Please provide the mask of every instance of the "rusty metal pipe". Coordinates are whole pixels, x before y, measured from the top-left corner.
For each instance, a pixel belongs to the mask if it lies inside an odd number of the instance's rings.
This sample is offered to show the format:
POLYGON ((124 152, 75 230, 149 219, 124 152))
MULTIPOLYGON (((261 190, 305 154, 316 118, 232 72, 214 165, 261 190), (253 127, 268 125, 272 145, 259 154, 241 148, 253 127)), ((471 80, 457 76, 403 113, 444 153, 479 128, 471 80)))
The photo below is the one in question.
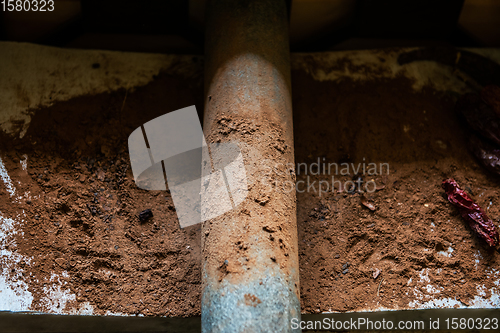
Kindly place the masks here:
POLYGON ((245 200, 230 212, 203 223, 202 230, 202 332, 292 332, 291 319, 300 317, 295 185, 290 70, 287 14, 285 0, 263 0, 243 1, 213 0, 207 5, 204 133, 208 143, 225 142, 237 142, 243 154, 249 192, 245 200))

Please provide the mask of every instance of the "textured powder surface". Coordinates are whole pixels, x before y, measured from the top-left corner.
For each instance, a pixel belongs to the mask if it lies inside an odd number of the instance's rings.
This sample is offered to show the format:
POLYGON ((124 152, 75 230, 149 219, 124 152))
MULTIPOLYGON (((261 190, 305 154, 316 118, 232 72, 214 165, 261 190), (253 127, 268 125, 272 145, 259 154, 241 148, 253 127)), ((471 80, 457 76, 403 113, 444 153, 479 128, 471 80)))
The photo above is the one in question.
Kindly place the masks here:
MULTIPOLYGON (((372 193, 328 192, 320 196, 318 192, 298 193, 299 253, 300 257, 302 308, 307 312, 355 311, 382 308, 394 309, 445 306, 453 307, 478 306, 499 307, 498 292, 500 255, 473 234, 458 212, 444 197, 441 182, 444 178, 453 177, 470 192, 498 226, 500 213, 497 188, 500 184, 496 177, 480 167, 466 147, 467 132, 461 127, 453 111, 454 103, 453 96, 426 88, 418 92, 412 89, 413 82, 407 78, 383 79, 355 83, 349 80, 319 83, 302 73, 296 72, 294 78, 295 135, 297 163, 316 163, 318 157, 326 163, 348 163, 357 167, 374 163, 378 165, 376 176, 360 171, 356 177, 351 166, 349 174, 310 175, 310 182, 324 180, 331 182, 332 175, 343 184, 360 176, 365 183, 374 179, 378 189, 372 193), (361 203, 362 195, 376 208, 371 211, 361 203), (381 170, 380 163, 387 163, 388 167, 381 170), (491 295, 490 290, 496 290, 496 295, 491 295), (373 273, 380 272, 375 279, 373 273)), ((297 181, 308 180, 302 169, 302 175, 297 176, 297 181)))
POLYGON ((75 309, 82 313, 82 304, 89 304, 94 314, 112 313, 178 316, 199 315, 200 279, 200 234, 199 225, 180 230, 171 197, 167 192, 140 190, 134 183, 130 168, 127 144, 128 134, 144 122, 163 114, 195 103, 192 91, 197 91, 181 80, 164 74, 152 83, 131 93, 121 90, 114 93, 77 98, 37 111, 24 138, 19 140, 3 137, 1 150, 5 165, 21 197, 13 201, 7 190, 0 191, 0 210, 4 216, 25 216, 20 226, 23 232, 15 235, 16 250, 25 258, 31 258, 30 263, 3 262, 14 266, 8 276, 13 280, 19 279, 26 282, 34 299, 30 310, 53 312, 55 308, 70 314, 75 309), (139 221, 138 213, 146 209, 152 209, 154 217, 144 222, 139 221), (51 294, 54 276, 61 288, 60 294, 51 294), (19 270, 23 270, 23 276, 16 276, 19 270), (26 170, 22 168, 27 155, 26 170))
MULTIPOLYGON (((499 252, 488 248, 473 235, 458 213, 445 199, 440 185, 443 178, 454 177, 489 214, 497 226, 500 215, 498 192, 499 181, 480 167, 465 147, 466 132, 460 125, 453 111, 455 95, 423 85, 415 91, 415 81, 401 76, 351 80, 347 78, 319 81, 302 69, 295 69, 292 79, 296 162, 311 165, 319 158, 327 163, 388 163, 390 173, 372 176, 360 175, 365 183, 374 178, 379 190, 363 195, 374 211, 362 204, 362 194, 357 192, 297 193, 301 294, 302 311, 306 313, 447 306, 499 306, 498 297, 491 293, 499 284, 499 252)), ((30 125, 22 140, 2 135, 0 143, 1 170, 0 205, 3 227, 8 228, 11 222, 17 233, 6 230, 7 236, 2 242, 2 275, 14 284, 25 287, 33 299, 30 310, 71 313, 183 316, 200 315, 200 225, 180 229, 169 193, 139 190, 133 182, 126 143, 128 135, 144 122, 170 111, 194 104, 201 110, 201 88, 198 81, 162 74, 148 84, 133 91, 122 90, 73 98, 34 111, 30 125), (154 218, 142 223, 136 215, 145 209, 152 209, 154 218), (20 257, 6 256, 8 250, 20 257)), ((351 67, 346 59, 322 70, 326 73, 352 71, 368 72, 366 68, 351 67)), ((310 175, 310 181, 331 180, 331 176, 344 182, 355 177, 351 174, 310 175)), ((244 127, 244 122, 221 123, 221 130, 253 132, 257 129, 244 127)), ((273 200, 272 192, 263 194, 262 200, 273 200)), ((298 182, 308 178, 296 170, 298 182)))

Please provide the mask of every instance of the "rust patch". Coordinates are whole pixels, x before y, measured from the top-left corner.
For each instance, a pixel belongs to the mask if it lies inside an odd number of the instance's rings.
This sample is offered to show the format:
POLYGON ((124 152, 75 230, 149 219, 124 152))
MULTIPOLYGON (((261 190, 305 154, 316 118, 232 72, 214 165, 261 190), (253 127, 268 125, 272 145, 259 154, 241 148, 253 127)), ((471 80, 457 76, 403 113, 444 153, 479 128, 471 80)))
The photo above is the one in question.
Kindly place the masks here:
POLYGON ((257 296, 256 296, 252 294, 245 294, 244 296, 245 300, 245 303, 247 306, 251 306, 255 307, 262 302, 261 301, 257 296))

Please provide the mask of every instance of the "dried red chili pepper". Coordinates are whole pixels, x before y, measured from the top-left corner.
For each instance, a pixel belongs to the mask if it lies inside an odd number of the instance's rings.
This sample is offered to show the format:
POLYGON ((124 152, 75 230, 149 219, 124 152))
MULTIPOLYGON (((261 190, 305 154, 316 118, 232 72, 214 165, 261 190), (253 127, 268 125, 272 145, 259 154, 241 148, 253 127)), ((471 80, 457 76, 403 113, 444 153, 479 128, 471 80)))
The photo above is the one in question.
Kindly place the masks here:
POLYGON ((473 200, 466 192, 462 190, 454 179, 447 179, 442 182, 442 186, 446 193, 449 201, 456 207, 457 207, 461 215, 468 223, 472 230, 476 232, 480 238, 482 238, 487 242, 489 246, 493 247, 499 244, 499 234, 493 222, 486 214, 482 208, 477 204, 473 200))
POLYGON ((472 93, 466 94, 460 97, 456 104, 455 108, 465 119, 472 129, 485 138, 489 139, 495 144, 500 145, 500 114, 495 103, 494 96, 498 91, 491 86, 484 89, 481 95, 472 93))
POLYGON ((472 152, 482 165, 490 171, 500 175, 500 149, 495 148, 490 144, 486 142, 481 140, 477 136, 472 135, 469 140, 469 147, 472 152))

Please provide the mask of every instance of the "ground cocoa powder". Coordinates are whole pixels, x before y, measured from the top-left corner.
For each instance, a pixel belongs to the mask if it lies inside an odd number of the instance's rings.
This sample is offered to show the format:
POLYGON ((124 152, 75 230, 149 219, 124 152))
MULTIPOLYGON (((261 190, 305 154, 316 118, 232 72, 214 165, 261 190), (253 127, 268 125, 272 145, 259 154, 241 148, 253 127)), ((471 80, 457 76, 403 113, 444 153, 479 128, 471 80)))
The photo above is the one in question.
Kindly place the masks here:
MULTIPOLYGON (((451 297, 468 306, 482 284, 487 298, 494 281, 484 273, 499 265, 500 255, 475 238, 456 210, 445 200, 440 184, 444 178, 453 177, 484 207, 497 225, 500 214, 497 191, 499 180, 480 167, 465 147, 464 131, 453 112, 454 96, 426 88, 418 92, 413 90, 411 80, 404 78, 357 81, 317 82, 301 70, 292 73, 296 163, 311 164, 322 158, 331 163, 389 163, 389 174, 375 175, 378 191, 362 194, 353 189, 320 194, 312 192, 297 193, 302 311, 307 313, 327 311, 353 311, 380 307, 403 308, 413 301, 425 302, 434 298, 451 297), (376 208, 372 211, 362 204, 364 199, 376 208)), ((173 316, 191 316, 200 314, 200 225, 179 229, 172 200, 168 193, 141 190, 134 185, 128 159, 127 136, 146 120, 195 103, 200 111, 201 89, 172 76, 161 75, 148 85, 134 90, 74 98, 36 111, 26 136, 20 141, 2 135, 0 151, 4 162, 20 193, 29 192, 32 198, 13 203, 5 191, 0 191, 0 211, 8 217, 24 211, 26 219, 16 240, 20 254, 33 258, 30 264, 19 263, 35 299, 33 310, 45 311, 46 307, 41 301, 46 283, 54 273, 77 295, 76 301, 66 307, 77 307, 81 302, 89 301, 96 314, 116 313, 173 316), (137 215, 145 209, 152 209, 154 217, 142 224, 137 215), (19 163, 28 155, 27 173, 19 163)), ((361 177, 365 184, 371 177, 352 174, 335 176, 343 182, 361 177)), ((333 175, 310 175, 310 181, 328 180, 333 175)), ((304 173, 296 180, 306 180, 304 173)))

